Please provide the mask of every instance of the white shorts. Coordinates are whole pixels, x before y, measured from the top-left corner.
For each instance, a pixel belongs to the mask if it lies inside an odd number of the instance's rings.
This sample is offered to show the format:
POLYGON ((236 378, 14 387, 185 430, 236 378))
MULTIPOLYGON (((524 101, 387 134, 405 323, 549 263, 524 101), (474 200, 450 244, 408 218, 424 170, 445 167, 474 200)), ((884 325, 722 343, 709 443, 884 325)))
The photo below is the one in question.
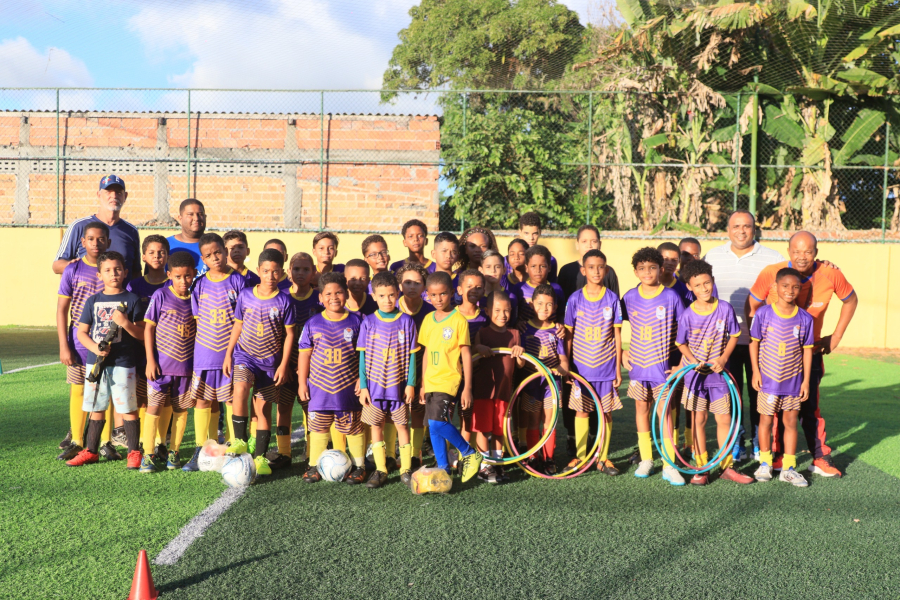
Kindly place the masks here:
MULTIPOLYGON (((109 366, 104 368, 100 380, 96 383, 90 383, 85 379, 84 393, 82 410, 86 412, 101 412, 107 410, 111 401, 117 412, 121 414, 133 412, 138 410, 136 390, 136 369, 132 367, 123 367, 109 366)), ((85 373, 90 373, 93 368, 93 364, 87 364, 85 373)))

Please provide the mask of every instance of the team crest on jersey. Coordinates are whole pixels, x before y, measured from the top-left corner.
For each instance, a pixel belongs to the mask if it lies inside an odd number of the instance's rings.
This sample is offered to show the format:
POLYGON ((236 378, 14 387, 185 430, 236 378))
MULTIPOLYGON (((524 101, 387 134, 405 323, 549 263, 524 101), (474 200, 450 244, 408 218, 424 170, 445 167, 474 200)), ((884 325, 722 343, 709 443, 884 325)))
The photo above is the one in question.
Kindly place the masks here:
POLYGON ((351 328, 345 328, 343 331, 343 339, 347 342, 352 342, 353 332, 351 328))
MULTIPOLYGON (((603 319, 609 322, 612 318, 612 307, 608 306, 607 306, 603 308, 603 319)), ((579 310, 579 314, 581 314, 580 312, 579 310)))
POLYGON ((666 311, 665 307, 659 305, 656 309, 656 318, 659 320, 664 320, 666 316, 666 311))
POLYGON ((722 319, 720 319, 716 321, 716 331, 719 332, 723 332, 725 327, 725 321, 722 319))
POLYGON ((442 338, 445 340, 449 340, 452 338, 452 334, 453 334, 452 328, 448 327, 444 327, 442 331, 442 338))
POLYGON ((273 320, 277 319, 278 318, 280 314, 280 310, 276 307, 272 307, 269 311, 269 318, 273 320))
POLYGON ((798 339, 799 339, 800 333, 800 329, 801 329, 799 325, 795 325, 793 328, 793 336, 798 339))
POLYGON ((401 345, 405 343, 405 333, 403 330, 399 330, 397 336, 398 341, 401 345))

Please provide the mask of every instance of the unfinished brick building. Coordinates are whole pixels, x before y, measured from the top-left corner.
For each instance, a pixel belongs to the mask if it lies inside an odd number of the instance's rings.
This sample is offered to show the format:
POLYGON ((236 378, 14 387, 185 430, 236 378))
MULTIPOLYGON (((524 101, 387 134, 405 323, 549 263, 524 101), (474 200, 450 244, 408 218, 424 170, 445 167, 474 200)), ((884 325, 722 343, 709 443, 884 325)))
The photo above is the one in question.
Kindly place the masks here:
POLYGON ((35 225, 66 223, 95 211, 97 182, 102 175, 114 172, 124 178, 130 195, 122 216, 139 226, 172 226, 179 202, 188 196, 188 176, 190 172, 190 195, 206 203, 210 229, 319 229, 396 231, 407 219, 418 218, 434 229, 438 224, 438 161, 440 153, 440 124, 437 116, 269 114, 192 113, 189 126, 185 113, 153 113, 63 112, 59 119, 59 138, 55 112, 0 112, 0 223, 35 225), (190 128, 190 162, 187 146, 190 128))

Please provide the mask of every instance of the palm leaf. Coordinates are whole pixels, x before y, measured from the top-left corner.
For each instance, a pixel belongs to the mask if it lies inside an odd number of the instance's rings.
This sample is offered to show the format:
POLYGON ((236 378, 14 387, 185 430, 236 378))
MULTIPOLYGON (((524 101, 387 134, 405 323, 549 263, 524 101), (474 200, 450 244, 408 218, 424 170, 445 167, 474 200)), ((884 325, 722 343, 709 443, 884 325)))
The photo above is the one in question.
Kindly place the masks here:
POLYGON ((883 124, 886 118, 884 112, 864 108, 859 114, 841 138, 844 143, 842 147, 834 156, 834 164, 839 165, 846 165, 853 155, 863 147, 883 124))

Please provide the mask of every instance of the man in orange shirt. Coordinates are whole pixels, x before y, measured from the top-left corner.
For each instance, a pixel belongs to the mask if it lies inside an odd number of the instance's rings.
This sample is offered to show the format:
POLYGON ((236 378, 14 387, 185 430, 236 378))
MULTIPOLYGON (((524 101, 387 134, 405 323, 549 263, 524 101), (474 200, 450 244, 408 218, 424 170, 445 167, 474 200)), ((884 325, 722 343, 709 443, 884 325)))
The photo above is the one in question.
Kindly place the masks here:
POLYGON ((826 443, 825 422, 819 412, 819 384, 824 371, 823 355, 828 354, 837 348, 858 306, 858 296, 841 271, 836 269, 823 268, 822 261, 817 261, 817 240, 810 232, 800 231, 790 238, 788 250, 790 261, 779 263, 763 268, 751 290, 745 307, 748 323, 759 307, 766 303, 774 303, 777 299, 775 288, 775 275, 781 268, 791 267, 799 271, 803 277, 800 293, 796 300, 796 304, 807 311, 814 318, 814 333, 815 347, 810 383, 809 399, 801 404, 800 419, 810 452, 814 454, 814 460, 809 469, 813 473, 828 477, 840 477, 842 472, 834 466, 831 456, 831 449, 826 443), (843 302, 838 322, 833 333, 823 338, 822 333, 824 317, 833 294, 843 302))

